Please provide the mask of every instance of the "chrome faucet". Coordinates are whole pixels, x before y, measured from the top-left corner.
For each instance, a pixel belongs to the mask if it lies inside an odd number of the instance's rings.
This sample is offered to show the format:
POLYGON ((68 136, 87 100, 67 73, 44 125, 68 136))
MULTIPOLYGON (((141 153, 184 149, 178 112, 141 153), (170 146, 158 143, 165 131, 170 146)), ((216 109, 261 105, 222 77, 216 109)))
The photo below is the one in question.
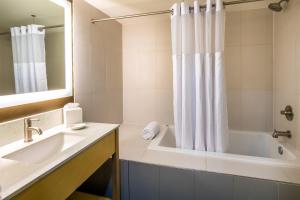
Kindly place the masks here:
POLYGON ((291 132, 290 130, 284 131, 277 131, 275 128, 273 133, 273 135, 272 133, 273 138, 279 138, 277 137, 282 136, 290 138, 292 137, 291 132))
POLYGON ((39 119, 25 118, 24 121, 24 141, 25 143, 33 141, 32 136, 33 131, 37 132, 40 136, 43 132, 40 128, 36 127, 32 127, 32 122, 35 121, 39 121, 39 119))

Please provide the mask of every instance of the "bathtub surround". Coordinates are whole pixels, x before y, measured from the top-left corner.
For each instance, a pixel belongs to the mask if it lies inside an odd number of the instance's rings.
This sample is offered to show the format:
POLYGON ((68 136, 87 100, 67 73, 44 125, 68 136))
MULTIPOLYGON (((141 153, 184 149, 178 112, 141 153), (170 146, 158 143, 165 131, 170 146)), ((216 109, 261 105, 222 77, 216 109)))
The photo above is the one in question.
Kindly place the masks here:
POLYGON ((273 132, 273 57, 272 53, 273 49, 273 15, 271 11, 267 9, 254 9, 256 10, 234 11, 226 13, 225 58, 226 79, 228 103, 228 114, 229 128, 235 130, 266 131, 273 132))
POLYGON ((83 121, 121 123, 123 120, 123 108, 122 104, 123 100, 122 83, 122 25, 117 22, 113 21, 101 24, 93 24, 89 21, 94 18, 104 18, 108 16, 106 15, 94 7, 82 0, 73 0, 74 14, 74 77, 75 99, 83 108, 83 121))
POLYGON ((211 200, 244 200, 248 199, 255 200, 300 200, 300 185, 245 177, 219 173, 170 167, 159 165, 136 162, 125 160, 121 160, 121 200, 164 200, 168 199, 177 200, 211 200))
MULTIPOLYGON (((262 158, 273 159, 274 164, 279 163, 289 162, 294 163, 297 161, 297 153, 294 148, 292 148, 284 143, 279 142, 270 135, 264 132, 237 131, 229 130, 229 144, 224 156, 227 156, 228 158, 238 156, 242 159, 242 156, 249 156, 255 157, 260 159, 262 158)), ((174 127, 170 126, 168 129, 167 133, 164 132, 158 137, 162 139, 157 143, 157 146, 153 145, 150 147, 155 149, 163 147, 164 148, 169 148, 169 150, 175 149, 176 147, 174 133, 174 127)), ((191 154, 197 152, 190 151, 191 154)), ((214 154, 206 154, 209 156, 214 154)), ((248 158, 244 157, 244 161, 248 158)), ((271 162, 271 160, 268 161, 271 162)))
MULTIPOLYGON (((226 11, 225 58, 226 80, 228 104, 228 118, 229 128, 237 130, 268 131, 273 131, 272 117, 273 113, 273 86, 272 49, 273 45, 272 40, 272 13, 267 9, 254 9, 256 10, 230 11, 226 11)), ((144 18, 123 20, 122 23, 123 58, 123 114, 124 124, 132 124, 145 126, 149 121, 156 120, 161 124, 174 124, 173 119, 172 62, 170 15, 160 16, 144 18)))
POLYGON ((124 20, 122 26, 123 31, 122 35, 123 47, 123 114, 124 124, 133 124, 145 126, 148 122, 155 120, 162 124, 173 124, 172 91, 172 70, 171 31, 170 16, 166 15, 167 16, 158 16, 154 17, 124 20))
POLYGON ((174 12, 171 17, 172 31, 173 63, 173 91, 174 121, 176 141, 176 147, 186 149, 195 149, 200 151, 221 152, 225 152, 227 147, 228 139, 228 124, 226 92, 223 55, 224 51, 225 17, 223 10, 223 2, 220 0, 216 0, 216 8, 212 8, 212 2, 209 0, 206 3, 207 7, 205 11, 200 11, 198 1, 194 1, 194 13, 190 14, 189 5, 185 3, 175 4, 172 8, 174 12))
POLYGON ((300 83, 299 79, 300 69, 300 29, 299 25, 300 17, 300 1, 294 0, 290 0, 288 7, 284 12, 276 13, 274 15, 274 87, 274 128, 284 131, 290 130, 292 134, 292 139, 284 139, 289 143, 295 146, 300 150, 300 100, 300 83), (286 120, 285 116, 280 115, 280 111, 284 109, 286 105, 292 105, 296 117, 291 121, 286 120))
POLYGON ((160 134, 152 141, 145 141, 140 136, 143 126, 125 125, 120 126, 120 159, 156 165, 172 167, 176 168, 210 172, 270 180, 298 184, 300 184, 300 163, 299 155, 294 148, 286 144, 281 144, 284 150, 283 156, 278 153, 278 142, 266 133, 232 132, 231 143, 234 143, 229 153, 205 152, 197 151, 193 150, 179 149, 175 147, 175 142, 174 135, 168 131, 166 127, 162 125, 160 134), (251 143, 256 145, 251 145, 251 143))

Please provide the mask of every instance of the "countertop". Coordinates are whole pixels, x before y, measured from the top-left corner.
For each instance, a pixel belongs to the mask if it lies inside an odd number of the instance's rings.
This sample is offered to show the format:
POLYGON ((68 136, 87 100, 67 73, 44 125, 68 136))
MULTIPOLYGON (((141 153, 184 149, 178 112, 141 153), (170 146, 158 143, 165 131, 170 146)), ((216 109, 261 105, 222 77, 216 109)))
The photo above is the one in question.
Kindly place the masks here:
POLYGON ((105 136, 110 132, 119 127, 119 125, 117 124, 88 123, 87 124, 87 128, 81 130, 73 131, 66 129, 61 125, 45 131, 42 136, 34 136, 34 143, 51 136, 56 134, 60 132, 70 133, 75 135, 84 136, 84 139, 66 150, 42 163, 36 164, 15 161, 2 158, 5 154, 6 156, 9 151, 14 151, 18 149, 23 148, 29 145, 24 143, 23 140, 20 140, 0 147, 0 184, 1 188, 0 193, 0 199, 8 199, 20 192, 51 172, 61 165, 77 155, 82 151, 87 148, 91 145, 98 141, 105 136))

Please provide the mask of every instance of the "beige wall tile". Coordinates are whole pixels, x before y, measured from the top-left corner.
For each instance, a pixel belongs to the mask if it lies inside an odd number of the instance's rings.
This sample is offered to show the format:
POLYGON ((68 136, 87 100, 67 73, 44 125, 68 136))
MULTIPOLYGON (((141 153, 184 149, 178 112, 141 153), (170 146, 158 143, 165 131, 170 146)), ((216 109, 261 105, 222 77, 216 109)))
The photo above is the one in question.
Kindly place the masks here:
POLYGON ((105 14, 81 0, 74 0, 74 22, 75 26, 74 31, 74 72, 75 100, 80 103, 83 108, 83 116, 85 121, 120 123, 122 123, 123 114, 121 109, 123 101, 122 98, 122 90, 123 86, 122 75, 122 26, 117 22, 109 22, 101 24, 91 24, 89 19, 107 17, 105 14))
POLYGON ((124 110, 124 114, 123 119, 124 117, 124 123, 127 124, 145 125, 149 122, 157 120, 156 111, 157 107, 156 106, 156 98, 160 98, 157 96, 155 96, 155 90, 146 90, 142 89, 130 90, 125 89, 123 98, 124 98, 123 108, 124 110))
POLYGON ((227 12, 226 15, 226 33, 225 44, 228 45, 232 46, 233 45, 240 45, 241 43, 241 12, 237 12, 227 12))
POLYGON ((242 106, 241 104, 242 110, 241 109, 242 117, 242 126, 244 130, 265 131, 272 131, 273 127, 272 120, 273 101, 272 103, 273 93, 268 91, 250 90, 242 90, 242 106))
POLYGON ((242 74, 241 55, 241 46, 227 46, 225 50, 225 60, 226 74, 227 88, 230 89, 240 89, 242 86, 242 74))
POLYGON ((171 90, 172 88, 173 75, 172 64, 172 60, 171 51, 169 50, 162 50, 156 52, 156 64, 155 62, 156 70, 156 84, 155 88, 158 89, 167 89, 171 90))
MULTIPOLYGON (((123 96, 124 114, 124 123, 145 125, 148 121, 157 120, 162 123, 169 123, 173 121, 172 84, 172 69, 170 19, 161 18, 163 20, 138 20, 123 24, 123 80, 124 92, 123 96)), ((273 89, 272 70, 272 32, 265 31, 263 39, 268 34, 269 40, 264 40, 265 45, 256 45, 263 41, 261 38, 255 39, 250 38, 248 45, 242 45, 242 14, 246 15, 243 19, 247 26, 243 27, 249 29, 248 26, 260 27, 260 21, 256 21, 256 17, 251 15, 259 15, 263 19, 264 23, 271 21, 268 10, 261 10, 247 13, 241 12, 228 12, 226 22, 226 69, 228 92, 228 101, 229 123, 230 128, 237 129, 257 130, 260 128, 263 130, 270 130, 272 118, 272 98, 266 98, 273 89), (244 111, 254 110, 253 105, 248 102, 246 98, 242 98, 243 82, 246 81, 245 88, 250 89, 259 90, 251 96, 254 100, 256 93, 261 100, 265 91, 264 101, 270 105, 263 115, 260 120, 256 120, 256 115, 262 113, 254 113, 248 117, 243 111, 243 106, 251 106, 244 111), (242 115, 247 120, 253 117, 255 121, 251 124, 242 124, 242 115), (246 55, 242 56, 243 48, 246 55), (244 78, 242 74, 250 76, 244 78), (270 119, 266 117, 271 115, 270 119)), ((250 34, 256 34, 257 29, 250 29, 250 34)))
POLYGON ((241 21, 241 41, 242 45, 246 45, 265 44, 272 44, 273 38, 273 23, 272 12, 271 12, 267 9, 260 9, 256 10, 251 10, 242 12, 241 21))
POLYGON ((253 46, 241 46, 241 63, 242 69, 241 68, 242 79, 242 88, 244 89, 273 90, 273 68, 272 61, 273 57, 272 54, 273 50, 271 45, 257 45, 253 46))
POLYGON ((121 89, 114 89, 116 90, 112 90, 108 95, 108 110, 107 117, 108 121, 113 122, 122 122, 123 120, 123 90, 121 89), (121 103, 120 101, 121 99, 121 103))
POLYGON ((133 50, 124 51, 126 47, 124 45, 123 62, 123 88, 126 89, 135 89, 137 88, 138 78, 137 80, 138 74, 137 76, 138 71, 137 68, 138 64, 136 56, 137 55, 137 51, 133 50))
POLYGON ((160 89, 153 92, 155 92, 154 95, 160 98, 156 98, 154 99, 155 107, 155 118, 156 116, 158 117, 156 120, 161 123, 168 124, 173 124, 173 94, 172 90, 166 89, 160 89))
POLYGON ((160 23, 155 23, 155 35, 156 33, 155 42, 155 49, 161 51, 159 50, 165 51, 163 50, 170 51, 171 51, 171 36, 170 38, 171 26, 170 19, 168 18, 164 19, 164 17, 161 21, 160 19, 160 23))
POLYGON ((228 118, 229 128, 235 130, 242 130, 242 117, 241 119, 242 111, 242 93, 241 89, 232 89, 227 91, 227 98, 228 118))
POLYGON ((92 90, 93 89, 92 84, 89 80, 92 75, 91 60, 90 51, 91 53, 90 45, 87 43, 75 42, 74 47, 74 78, 74 82, 75 96, 80 93, 85 94, 91 94, 92 90))
MULTIPOLYGON (((105 60, 106 64, 106 68, 107 68, 106 74, 107 88, 112 89, 122 89, 122 82, 123 84, 122 77, 123 77, 122 72, 123 74, 122 65, 122 52, 118 51, 114 52, 111 52, 108 56, 107 54, 105 60)), ((121 46, 120 47, 121 49, 121 46)))
POLYGON ((123 103, 124 123, 142 125, 144 125, 151 121, 156 120, 163 124, 172 124, 173 113, 172 110, 172 68, 171 45, 170 19, 162 18, 162 20, 141 20, 132 21, 128 24, 123 24, 123 69, 123 84, 124 88, 123 95, 123 103))
MULTIPOLYGON (((24 136, 23 137, 24 122, 24 118, 19 118, 21 119, 18 119, 2 123, 0 123, 0 146, 1 146, 14 142, 18 140, 22 140, 24 136)), ((43 130, 46 130, 62 124, 63 122, 63 113, 62 109, 58 109, 47 112, 46 112, 31 116, 31 117, 40 119, 40 121, 39 122, 35 122, 34 124, 39 127, 43 130)))
POLYGON ((300 47, 299 23, 300 17, 299 8, 300 10, 300 2, 296 0, 290 0, 288 9, 283 12, 274 14, 274 18, 274 67, 274 125, 276 129, 285 131, 286 130, 291 130, 293 137, 290 139, 285 139, 286 141, 300 149, 299 118, 297 114, 299 111, 299 80, 300 64, 299 59, 300 55, 299 51, 300 47), (280 110, 283 110, 286 105, 291 105, 293 108, 295 113, 295 117, 293 121, 287 121, 285 117, 280 114, 280 110))
POLYGON ((156 74, 156 69, 155 65, 156 61, 156 53, 153 51, 139 51, 137 55, 136 54, 137 64, 137 75, 136 80, 138 81, 137 88, 140 89, 153 89, 155 88, 156 74))
POLYGON ((273 111, 272 100, 273 80, 273 48, 272 44, 273 32, 272 28, 273 24, 272 15, 270 11, 266 9, 232 12, 226 12, 226 37, 225 60, 228 106, 229 128, 241 130, 266 131, 270 131, 272 128, 273 111), (261 103, 257 108, 255 105, 261 103))

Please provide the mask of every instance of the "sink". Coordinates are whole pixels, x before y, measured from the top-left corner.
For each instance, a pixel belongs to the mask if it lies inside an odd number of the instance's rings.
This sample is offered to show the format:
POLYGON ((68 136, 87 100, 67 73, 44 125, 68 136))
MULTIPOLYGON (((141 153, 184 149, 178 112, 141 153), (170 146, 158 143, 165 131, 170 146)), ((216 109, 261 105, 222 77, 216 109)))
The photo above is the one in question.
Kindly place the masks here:
POLYGON ((74 135, 73 135, 61 132, 48 138, 42 140, 26 147, 19 150, 6 155, 2 158, 18 161, 36 164, 40 163, 47 160, 52 157, 60 153, 73 146, 82 140, 85 137, 74 135))

